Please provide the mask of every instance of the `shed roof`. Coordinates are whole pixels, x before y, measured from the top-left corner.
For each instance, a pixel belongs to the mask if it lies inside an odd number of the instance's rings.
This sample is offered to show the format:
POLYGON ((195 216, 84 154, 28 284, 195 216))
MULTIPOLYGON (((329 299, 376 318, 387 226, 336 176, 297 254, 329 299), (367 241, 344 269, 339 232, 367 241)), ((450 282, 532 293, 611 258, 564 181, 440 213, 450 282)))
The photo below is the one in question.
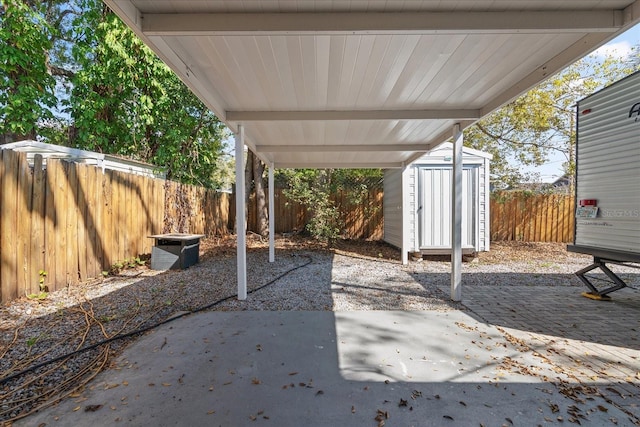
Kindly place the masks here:
POLYGON ((402 167, 449 138, 456 122, 464 128, 640 21, 640 0, 325 0, 104 0, 234 132, 243 123, 248 146, 264 161, 277 167, 402 167))
POLYGON ((33 167, 34 161, 34 157, 37 153, 43 157, 43 165, 46 165, 46 159, 63 159, 80 163, 94 165, 103 169, 107 169, 164 179, 167 174, 157 166, 151 164, 107 154, 63 146, 31 140, 25 140, 16 142, 0 145, 0 149, 9 149, 20 152, 26 153, 29 164, 33 167))

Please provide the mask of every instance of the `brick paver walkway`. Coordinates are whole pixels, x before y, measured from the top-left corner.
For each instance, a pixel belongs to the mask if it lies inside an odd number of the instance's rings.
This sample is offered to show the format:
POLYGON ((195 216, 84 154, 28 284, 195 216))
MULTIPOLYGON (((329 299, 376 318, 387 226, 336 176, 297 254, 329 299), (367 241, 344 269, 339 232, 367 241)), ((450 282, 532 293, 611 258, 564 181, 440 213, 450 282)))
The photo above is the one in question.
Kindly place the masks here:
POLYGON ((631 288, 612 293, 612 301, 594 301, 581 296, 582 288, 565 286, 552 287, 548 286, 467 286, 463 285, 463 303, 479 320, 498 327, 506 335, 514 338, 538 353, 540 358, 552 365, 557 372, 565 374, 571 383, 589 388, 640 419, 640 292, 631 288))

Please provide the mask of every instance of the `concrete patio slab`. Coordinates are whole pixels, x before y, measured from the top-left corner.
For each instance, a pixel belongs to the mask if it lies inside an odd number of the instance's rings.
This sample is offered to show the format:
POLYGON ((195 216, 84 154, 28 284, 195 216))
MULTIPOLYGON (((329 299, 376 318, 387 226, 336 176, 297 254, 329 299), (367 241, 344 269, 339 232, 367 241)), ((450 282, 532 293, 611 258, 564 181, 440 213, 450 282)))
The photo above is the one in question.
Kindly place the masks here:
POLYGON ((83 393, 19 422, 14 425, 40 425, 227 426, 271 425, 276 426, 457 426, 546 425, 577 420, 583 425, 633 425, 633 414, 556 369, 555 365, 501 329, 484 322, 471 312, 450 310, 446 311, 359 311, 345 312, 265 311, 209 312, 185 317, 157 329, 132 344, 117 360, 112 368, 99 375, 83 393))

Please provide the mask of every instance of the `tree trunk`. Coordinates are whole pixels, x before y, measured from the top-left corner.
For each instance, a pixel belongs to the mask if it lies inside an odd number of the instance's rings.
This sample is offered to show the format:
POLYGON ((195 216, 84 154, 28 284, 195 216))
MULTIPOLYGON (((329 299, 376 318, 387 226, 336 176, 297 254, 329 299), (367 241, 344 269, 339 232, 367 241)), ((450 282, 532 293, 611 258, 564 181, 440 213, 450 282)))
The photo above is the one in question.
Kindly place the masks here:
POLYGON ((265 165, 255 154, 253 157, 253 171, 254 185, 256 197, 256 223, 257 233, 264 237, 268 235, 269 230, 268 223, 268 215, 265 192, 264 177, 263 178, 265 165))
POLYGON ((248 230, 248 213, 249 201, 252 187, 253 175, 253 158, 254 156, 252 150, 247 150, 247 153, 245 167, 245 195, 244 199, 245 207, 245 229, 248 230))

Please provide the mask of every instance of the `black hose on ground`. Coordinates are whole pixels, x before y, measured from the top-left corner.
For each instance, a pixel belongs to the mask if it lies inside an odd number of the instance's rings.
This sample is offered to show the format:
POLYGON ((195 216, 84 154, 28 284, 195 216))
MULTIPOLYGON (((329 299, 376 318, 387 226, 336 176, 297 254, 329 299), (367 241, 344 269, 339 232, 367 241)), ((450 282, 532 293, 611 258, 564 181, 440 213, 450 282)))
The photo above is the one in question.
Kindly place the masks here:
MULTIPOLYGON (((181 313, 154 324, 126 333, 109 338, 66 354, 54 358, 31 366, 23 370, 4 378, 0 379, 0 386, 11 380, 19 377, 47 365, 76 355, 96 348, 114 341, 138 335, 168 323, 189 315, 207 310, 236 297, 234 294, 215 301, 207 305, 203 306, 191 311, 181 313)), ((298 255, 308 260, 305 263, 288 270, 266 283, 254 289, 248 291, 247 293, 251 294, 271 285, 287 275, 312 263, 314 259, 309 255, 298 255)))

